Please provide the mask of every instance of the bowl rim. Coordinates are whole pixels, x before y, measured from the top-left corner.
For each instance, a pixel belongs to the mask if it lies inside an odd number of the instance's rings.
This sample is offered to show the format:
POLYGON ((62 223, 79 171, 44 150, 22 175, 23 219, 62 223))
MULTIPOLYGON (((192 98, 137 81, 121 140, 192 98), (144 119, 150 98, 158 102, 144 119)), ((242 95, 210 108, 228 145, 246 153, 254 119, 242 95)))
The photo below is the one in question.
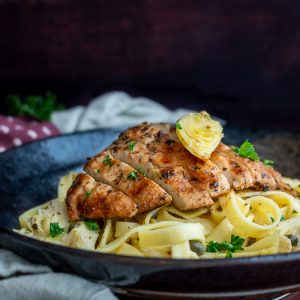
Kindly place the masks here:
POLYGON ((38 247, 42 250, 58 253, 73 255, 97 260, 99 259, 105 261, 106 263, 111 262, 123 264, 132 264, 136 266, 145 266, 162 268, 162 266, 172 268, 182 267, 187 268, 210 268, 223 267, 244 266, 248 266, 270 264, 290 263, 300 261, 300 252, 294 252, 290 253, 256 256, 233 258, 199 259, 178 259, 154 257, 143 257, 129 256, 117 254, 105 253, 91 250, 79 249, 53 243, 47 242, 23 235, 10 229, 4 227, 0 225, 0 235, 5 235, 24 244, 29 244, 33 246, 38 247))
MULTIPOLYGON (((236 258, 192 259, 180 259, 153 257, 140 257, 106 253, 89 250, 79 249, 53 243, 47 242, 26 236, 16 232, 12 228, 8 228, 0 224, 0 236, 5 235, 22 243, 38 247, 43 250, 57 253, 57 252, 94 259, 98 259, 107 262, 126 264, 130 263, 137 266, 160 267, 177 268, 177 267, 192 268, 214 268, 221 267, 248 266, 281 263, 290 263, 300 261, 300 252, 257 256, 242 257, 236 258)), ((79 131, 51 136, 47 138, 26 143, 18 147, 8 149, 8 150, 0 154, 0 159, 3 159, 6 154, 10 154, 15 151, 22 151, 24 148, 31 147, 35 144, 39 144, 46 143, 50 140, 60 139, 73 136, 97 133, 108 131, 114 133, 119 133, 126 127, 109 127, 107 128, 103 128, 91 129, 83 131, 79 131)), ((265 129, 269 131, 282 131, 279 129, 265 129)), ((251 127, 233 126, 239 128, 249 128, 251 127)), ((284 130, 289 132, 293 132, 293 130, 284 130)), ((264 129, 262 128, 251 128, 254 129, 264 129)), ((229 123, 226 127, 230 127, 229 123)))

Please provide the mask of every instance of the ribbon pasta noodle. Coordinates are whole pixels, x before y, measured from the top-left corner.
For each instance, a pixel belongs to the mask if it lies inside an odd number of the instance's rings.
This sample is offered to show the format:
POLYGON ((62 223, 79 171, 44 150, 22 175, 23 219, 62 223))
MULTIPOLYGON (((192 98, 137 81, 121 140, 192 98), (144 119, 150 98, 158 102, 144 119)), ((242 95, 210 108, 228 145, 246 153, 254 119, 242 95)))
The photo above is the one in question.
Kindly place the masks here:
MULTIPOLYGON (((19 217, 20 229, 14 231, 34 238, 67 246, 105 253, 109 253, 147 257, 161 257, 198 259, 227 257, 228 253, 224 249, 213 251, 209 250, 210 243, 226 245, 234 244, 233 237, 239 236, 242 244, 238 250, 231 253, 232 257, 238 257, 284 253, 300 250, 298 244, 300 237, 300 200, 282 191, 274 191, 258 192, 254 191, 238 192, 232 191, 218 198, 211 207, 203 208, 190 212, 182 212, 172 206, 163 206, 146 213, 138 215, 130 219, 107 219, 96 222, 92 220, 84 220, 74 223, 69 222, 64 201, 67 190, 74 180, 76 173, 72 172, 61 178, 58 188, 58 198, 47 202, 25 212, 19 217)), ((300 181, 287 179, 291 183, 298 186, 300 181)))

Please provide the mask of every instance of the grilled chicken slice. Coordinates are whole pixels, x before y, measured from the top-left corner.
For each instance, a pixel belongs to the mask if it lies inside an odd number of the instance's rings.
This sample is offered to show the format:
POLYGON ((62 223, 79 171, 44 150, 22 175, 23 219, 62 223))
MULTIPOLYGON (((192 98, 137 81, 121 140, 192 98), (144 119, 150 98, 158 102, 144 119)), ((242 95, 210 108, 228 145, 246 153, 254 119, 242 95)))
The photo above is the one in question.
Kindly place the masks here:
POLYGON ((168 167, 176 165, 177 166, 182 166, 186 172, 190 182, 193 186, 203 191, 207 191, 212 198, 217 197, 224 194, 230 190, 230 186, 224 175, 222 173, 210 160, 205 161, 200 159, 192 155, 186 151, 181 153, 176 151, 176 144, 174 143, 167 144, 163 143, 155 143, 146 146, 153 152, 153 161, 157 163, 159 166, 168 167))
POLYGON ((228 157, 233 159, 248 169, 252 175, 253 181, 251 188, 257 190, 281 190, 286 192, 296 197, 297 197, 297 192, 289 185, 283 181, 281 174, 271 167, 265 165, 259 161, 254 161, 240 156, 234 152, 233 152, 231 148, 224 144, 220 143, 215 151, 219 151, 223 153, 228 157))
POLYGON ((140 213, 151 210, 157 207, 170 204, 172 200, 171 196, 166 192, 156 183, 143 175, 143 169, 136 170, 127 164, 112 157, 109 150, 105 150, 88 161, 84 168, 86 172, 98 181, 111 185, 115 189, 121 191, 136 202, 139 214, 140 213))
MULTIPOLYGON (((221 152, 229 158, 234 160, 238 163, 244 167, 248 169, 252 177, 252 186, 257 189, 266 190, 264 189, 270 190, 274 190, 279 188, 276 181, 274 176, 276 172, 272 172, 271 168, 266 166, 260 161, 254 161, 247 158, 244 158, 235 153, 231 148, 227 146, 222 143, 221 142, 215 150, 221 152)), ((277 172, 276 176, 278 177, 279 173, 277 172)), ((278 180, 282 180, 279 177, 278 180)))
POLYGON ((198 189, 204 191, 208 191, 211 197, 217 197, 224 194, 230 190, 230 186, 226 178, 222 173, 211 161, 207 160, 205 161, 194 156, 187 151, 178 140, 172 127, 168 124, 147 124, 143 124, 129 129, 121 135, 120 139, 124 141, 125 143, 129 141, 138 141, 146 145, 150 151, 152 156, 152 160, 157 166, 166 167, 180 166, 185 169, 186 176, 188 176, 190 183, 198 189))
POLYGON ((213 202, 207 191, 202 191, 191 185, 185 170, 180 166, 176 166, 162 167, 153 160, 153 156, 145 144, 136 141, 133 152, 128 148, 129 140, 125 138, 121 138, 114 142, 110 148, 111 154, 117 159, 125 162, 136 169, 142 168, 147 177, 155 182, 171 195, 175 206, 182 210, 189 210, 213 204, 213 202))
POLYGON ((76 178, 72 185, 67 192, 66 201, 69 219, 72 221, 76 221, 80 219, 80 217, 84 217, 92 219, 107 218, 113 218, 117 217, 124 218, 129 218, 135 215, 138 211, 136 203, 126 195, 120 191, 116 190, 109 185, 97 182, 90 176, 86 174, 80 173, 76 178))
POLYGON ((253 178, 251 173, 245 166, 240 163, 235 159, 226 155, 222 152, 216 149, 211 155, 210 160, 222 171, 224 175, 227 179, 231 187, 236 190, 241 190, 249 188, 253 186, 253 178))

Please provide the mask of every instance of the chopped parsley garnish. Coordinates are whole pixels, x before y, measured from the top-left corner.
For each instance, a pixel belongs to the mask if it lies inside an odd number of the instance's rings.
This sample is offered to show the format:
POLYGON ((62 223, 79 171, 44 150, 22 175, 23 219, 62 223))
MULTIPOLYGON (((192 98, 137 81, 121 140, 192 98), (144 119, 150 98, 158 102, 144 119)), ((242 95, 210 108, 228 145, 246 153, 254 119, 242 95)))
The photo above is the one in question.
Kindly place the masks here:
POLYGON ((273 166, 274 165, 274 161, 266 159, 262 161, 264 162, 263 163, 268 166, 273 166))
POLYGON ((255 150, 254 146, 252 143, 247 140, 239 147, 232 148, 234 149, 232 150, 241 156, 247 158, 251 160, 257 161, 260 160, 259 156, 255 150))
POLYGON ((280 221, 284 221, 285 219, 286 218, 282 215, 280 219, 280 221))
POLYGON ((112 161, 109 155, 106 155, 104 161, 103 159, 103 164, 107 165, 112 166, 112 161))
POLYGON ((134 148, 135 144, 134 142, 130 142, 128 145, 129 150, 132 152, 134 148))
POLYGON ((182 130, 182 127, 180 123, 178 122, 176 122, 176 128, 180 130, 182 130))
POLYGON ((85 222, 84 220, 85 224, 89 230, 94 231, 99 231, 99 226, 97 222, 92 220, 85 220, 85 222))
POLYGON ((100 173, 100 169, 97 169, 96 172, 97 173, 99 174, 100 173))
POLYGON ((140 166, 138 166, 137 169, 143 176, 146 176, 144 169, 140 166))
POLYGON ((225 257, 228 258, 232 258, 232 252, 231 251, 227 251, 225 257))
POLYGON ((295 211, 297 210, 293 210, 292 213, 296 213, 295 214, 299 212, 295 211))
POLYGON ((270 217, 270 218, 272 222, 273 224, 275 219, 272 217, 270 217))
POLYGON ((136 171, 132 171, 132 173, 131 171, 127 177, 128 179, 133 180, 138 180, 139 177, 137 172, 136 171))
POLYGON ((87 198, 91 195, 92 191, 92 190, 88 192, 85 192, 85 198, 87 198))
POLYGON ((50 223, 50 237, 54 238, 55 237, 62 235, 64 232, 64 228, 62 228, 58 225, 60 224, 56 222, 57 223, 50 223))
MULTIPOLYGON (((254 161, 259 161, 260 159, 260 158, 255 149, 253 144, 247 140, 240 145, 240 147, 234 147, 232 150, 236 153, 242 157, 244 157, 254 161)), ((267 166, 274 166, 274 161, 268 159, 264 159, 262 162, 267 166)))
POLYGON ((242 246, 245 240, 239 236, 231 235, 231 239, 230 243, 226 242, 226 241, 221 243, 213 241, 210 241, 206 246, 206 251, 208 252, 212 252, 227 251, 226 253, 226 257, 232 257, 232 253, 233 253, 238 250, 244 250, 242 246))

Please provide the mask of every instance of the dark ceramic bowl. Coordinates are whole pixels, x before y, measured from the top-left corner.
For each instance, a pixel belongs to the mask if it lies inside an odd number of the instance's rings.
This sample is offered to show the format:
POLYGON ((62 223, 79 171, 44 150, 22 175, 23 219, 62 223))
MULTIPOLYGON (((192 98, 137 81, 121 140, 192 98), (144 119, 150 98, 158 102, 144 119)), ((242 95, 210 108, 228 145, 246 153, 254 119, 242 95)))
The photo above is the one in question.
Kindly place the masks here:
MULTIPOLYGON (((112 287, 113 291, 120 294, 149 298, 175 299, 196 298, 206 299, 227 298, 245 298, 252 299, 283 294, 292 291, 300 289, 300 253, 259 257, 229 259, 219 260, 180 260, 130 257, 99 253, 74 249, 47 243, 25 237, 13 232, 12 228, 19 228, 18 216, 26 210, 55 197, 59 177, 72 169, 80 170, 87 157, 92 156, 111 143, 118 136, 119 130, 98 130, 55 137, 23 146, 0 154, 0 245, 35 263, 47 264, 55 270, 79 274, 87 278, 102 281, 112 287)), ((244 129, 228 127, 225 130, 225 142, 232 144, 239 144, 247 138, 255 143, 257 150, 263 158, 273 159, 276 163, 276 167, 287 176, 300 177, 300 134, 288 132, 244 129)))

